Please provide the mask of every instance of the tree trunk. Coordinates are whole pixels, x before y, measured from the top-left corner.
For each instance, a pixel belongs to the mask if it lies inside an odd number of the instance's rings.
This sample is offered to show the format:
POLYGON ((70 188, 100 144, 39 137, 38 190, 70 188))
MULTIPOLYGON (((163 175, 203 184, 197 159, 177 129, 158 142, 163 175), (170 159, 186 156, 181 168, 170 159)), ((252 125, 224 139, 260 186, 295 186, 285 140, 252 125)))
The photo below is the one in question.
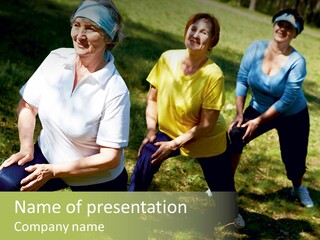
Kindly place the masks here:
POLYGON ((257 0, 250 0, 249 10, 255 11, 255 7, 256 7, 257 0))
POLYGON ((279 11, 283 9, 285 8, 283 8, 284 2, 283 0, 276 0, 275 4, 276 6, 277 11, 279 11))
POLYGON ((320 0, 318 0, 316 5, 315 10, 318 12, 320 12, 320 0))
POLYGON ((318 0, 315 8, 315 13, 316 17, 315 22, 317 27, 320 27, 320 0, 318 0))

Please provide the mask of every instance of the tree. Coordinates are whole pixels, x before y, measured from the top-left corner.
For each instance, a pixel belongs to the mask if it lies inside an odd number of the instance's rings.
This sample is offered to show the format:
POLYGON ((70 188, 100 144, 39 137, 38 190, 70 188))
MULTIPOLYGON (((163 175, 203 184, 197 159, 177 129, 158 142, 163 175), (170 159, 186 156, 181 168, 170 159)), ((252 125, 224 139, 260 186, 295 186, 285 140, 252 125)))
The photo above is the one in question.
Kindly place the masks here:
POLYGON ((257 4, 257 0, 250 0, 249 10, 255 11, 256 5, 257 4))
POLYGON ((316 0, 318 1, 310 1, 310 4, 308 5, 307 14, 307 22, 315 24, 318 27, 320 27, 320 0, 316 0))
POLYGON ((295 8, 298 9, 299 9, 300 4, 301 0, 296 0, 295 3, 295 8))
POLYGON ((285 5, 285 1, 281 0, 277 0, 276 3, 276 8, 279 10, 277 11, 284 9, 285 5))

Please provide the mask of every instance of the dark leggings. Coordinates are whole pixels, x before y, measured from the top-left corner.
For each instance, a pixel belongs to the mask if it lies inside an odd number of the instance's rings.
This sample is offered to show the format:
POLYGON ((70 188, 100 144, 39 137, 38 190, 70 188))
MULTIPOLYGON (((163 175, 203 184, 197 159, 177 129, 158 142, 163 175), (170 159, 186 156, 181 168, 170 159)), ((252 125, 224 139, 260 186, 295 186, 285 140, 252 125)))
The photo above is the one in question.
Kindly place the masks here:
MULTIPOLYGON (((245 142, 242 141, 242 137, 247 129, 243 128, 239 128, 235 126, 233 128, 230 132, 230 136, 232 144, 232 151, 237 154, 241 154, 245 145, 255 138, 272 129, 276 129, 278 133, 281 153, 282 160, 286 169, 288 179, 294 181, 300 180, 306 171, 306 159, 308 146, 309 130, 310 126, 308 108, 306 108, 298 113, 290 116, 284 116, 282 115, 258 127, 252 137, 245 142)), ((246 122, 261 115, 261 114, 250 106, 244 111, 244 122, 246 122)))
MULTIPOLYGON (((235 191, 233 174, 231 167, 231 156, 230 149, 228 144, 227 150, 223 153, 217 156, 204 158, 196 158, 200 164, 204 174, 207 183, 211 191, 235 191)), ((129 191, 147 191, 152 181, 154 175, 160 168, 161 164, 151 164, 151 155, 159 148, 152 143, 147 143, 144 147, 138 159, 132 175, 129 187, 129 191)), ((155 142, 164 141, 169 141, 172 139, 162 132, 158 132, 155 142)), ((172 152, 168 158, 179 155, 181 151, 177 150, 172 152)))
MULTIPOLYGON (((30 174, 24 170, 25 168, 31 165, 40 164, 48 164, 48 162, 43 155, 37 143, 34 146, 34 159, 31 161, 21 166, 14 164, 6 168, 3 168, 0 172, 0 191, 20 191, 21 186, 20 181, 24 178, 30 174)), ((90 185, 84 186, 71 186, 67 185, 64 181, 58 178, 52 179, 45 183, 38 191, 54 191, 70 187, 72 191, 127 191, 127 181, 128 177, 125 167, 121 174, 116 178, 114 180, 99 184, 90 185)))

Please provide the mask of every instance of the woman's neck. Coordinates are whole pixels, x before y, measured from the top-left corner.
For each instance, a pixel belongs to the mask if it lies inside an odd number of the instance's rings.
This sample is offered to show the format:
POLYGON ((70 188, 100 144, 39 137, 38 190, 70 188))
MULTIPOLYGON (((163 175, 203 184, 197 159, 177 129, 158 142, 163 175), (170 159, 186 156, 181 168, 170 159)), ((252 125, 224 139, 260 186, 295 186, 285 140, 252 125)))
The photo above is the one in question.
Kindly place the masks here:
POLYGON ((274 54, 281 55, 281 54, 286 56, 290 54, 292 51, 292 46, 291 48, 290 44, 286 43, 280 43, 276 41, 272 40, 274 41, 271 41, 270 46, 269 44, 270 49, 274 54))
POLYGON ((81 68, 83 72, 84 68, 85 69, 90 73, 95 72, 103 68, 107 63, 107 62, 104 58, 104 56, 105 55, 96 57, 98 56, 93 57, 87 56, 78 56, 76 60, 76 69, 80 70, 81 68))
POLYGON ((78 56, 76 59, 75 66, 75 73, 73 89, 72 91, 73 91, 81 80, 84 79, 92 73, 97 71, 103 68, 103 67, 109 62, 104 59, 104 56, 99 58, 95 57, 95 58, 86 57, 82 56, 78 56))
POLYGON ((208 59, 206 55, 202 54, 191 53, 190 51, 187 51, 185 57, 183 58, 181 67, 184 74, 187 75, 192 75, 204 65, 208 59))

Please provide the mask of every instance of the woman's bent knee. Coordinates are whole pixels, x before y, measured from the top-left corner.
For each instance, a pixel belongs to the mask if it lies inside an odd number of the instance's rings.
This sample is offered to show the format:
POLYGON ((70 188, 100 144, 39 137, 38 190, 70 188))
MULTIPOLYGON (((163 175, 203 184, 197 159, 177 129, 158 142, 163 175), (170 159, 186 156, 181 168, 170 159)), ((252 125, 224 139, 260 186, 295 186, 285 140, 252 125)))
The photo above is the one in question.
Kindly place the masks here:
POLYGON ((18 184, 14 183, 10 177, 10 176, 7 175, 2 172, 4 171, 0 171, 0 191, 19 191, 20 189, 20 184, 18 184))

